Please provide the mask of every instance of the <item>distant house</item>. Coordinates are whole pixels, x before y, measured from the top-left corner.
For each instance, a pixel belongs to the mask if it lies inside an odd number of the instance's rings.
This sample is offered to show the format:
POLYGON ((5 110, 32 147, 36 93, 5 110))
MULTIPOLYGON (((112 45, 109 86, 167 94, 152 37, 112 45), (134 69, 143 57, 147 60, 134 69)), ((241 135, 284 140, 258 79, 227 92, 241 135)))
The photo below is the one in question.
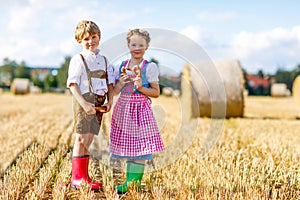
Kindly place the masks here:
POLYGON ((33 67, 35 68, 31 68, 30 73, 31 73, 31 77, 36 77, 38 80, 43 81, 44 81, 49 74, 53 74, 57 73, 57 68, 43 67, 33 67))
POLYGON ((270 95, 270 88, 271 84, 275 82, 275 79, 273 78, 262 78, 256 75, 247 74, 246 77, 248 84, 249 95, 270 95))

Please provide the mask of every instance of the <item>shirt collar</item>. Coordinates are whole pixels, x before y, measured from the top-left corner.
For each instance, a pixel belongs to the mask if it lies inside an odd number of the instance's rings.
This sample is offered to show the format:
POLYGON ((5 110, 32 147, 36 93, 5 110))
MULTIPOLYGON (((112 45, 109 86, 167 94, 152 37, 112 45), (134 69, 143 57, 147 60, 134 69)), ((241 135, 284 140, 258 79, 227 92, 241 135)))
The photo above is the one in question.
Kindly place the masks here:
POLYGON ((93 52, 86 49, 83 49, 81 53, 86 56, 97 56, 99 54, 100 50, 98 49, 97 48, 96 53, 93 52))

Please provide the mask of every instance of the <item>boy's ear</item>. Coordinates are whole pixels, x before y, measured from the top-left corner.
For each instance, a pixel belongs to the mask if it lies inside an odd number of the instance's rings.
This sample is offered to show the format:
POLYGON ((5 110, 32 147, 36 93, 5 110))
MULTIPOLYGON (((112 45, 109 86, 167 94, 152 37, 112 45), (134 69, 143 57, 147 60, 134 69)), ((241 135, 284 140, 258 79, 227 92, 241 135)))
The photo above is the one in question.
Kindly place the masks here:
POLYGON ((83 40, 77 40, 78 43, 81 44, 81 41, 83 40))

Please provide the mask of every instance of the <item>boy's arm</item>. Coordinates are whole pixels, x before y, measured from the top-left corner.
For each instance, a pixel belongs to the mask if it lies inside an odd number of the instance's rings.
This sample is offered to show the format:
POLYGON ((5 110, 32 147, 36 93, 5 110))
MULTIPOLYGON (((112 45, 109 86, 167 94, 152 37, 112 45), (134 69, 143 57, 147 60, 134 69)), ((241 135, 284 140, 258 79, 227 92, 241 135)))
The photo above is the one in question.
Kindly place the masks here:
POLYGON ((83 97, 80 92, 78 85, 75 83, 71 83, 69 87, 71 92, 73 96, 85 111, 88 115, 91 115, 96 113, 95 107, 94 104, 87 102, 83 97))

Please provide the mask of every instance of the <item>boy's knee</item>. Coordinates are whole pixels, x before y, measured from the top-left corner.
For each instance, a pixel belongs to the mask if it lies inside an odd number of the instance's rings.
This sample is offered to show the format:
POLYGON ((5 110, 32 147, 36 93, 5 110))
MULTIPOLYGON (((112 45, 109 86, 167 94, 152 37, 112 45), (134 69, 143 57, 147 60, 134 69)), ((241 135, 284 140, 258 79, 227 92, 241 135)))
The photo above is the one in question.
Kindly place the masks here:
POLYGON ((89 134, 76 134, 76 142, 80 144, 85 146, 89 145, 92 141, 93 137, 93 135, 89 134))

